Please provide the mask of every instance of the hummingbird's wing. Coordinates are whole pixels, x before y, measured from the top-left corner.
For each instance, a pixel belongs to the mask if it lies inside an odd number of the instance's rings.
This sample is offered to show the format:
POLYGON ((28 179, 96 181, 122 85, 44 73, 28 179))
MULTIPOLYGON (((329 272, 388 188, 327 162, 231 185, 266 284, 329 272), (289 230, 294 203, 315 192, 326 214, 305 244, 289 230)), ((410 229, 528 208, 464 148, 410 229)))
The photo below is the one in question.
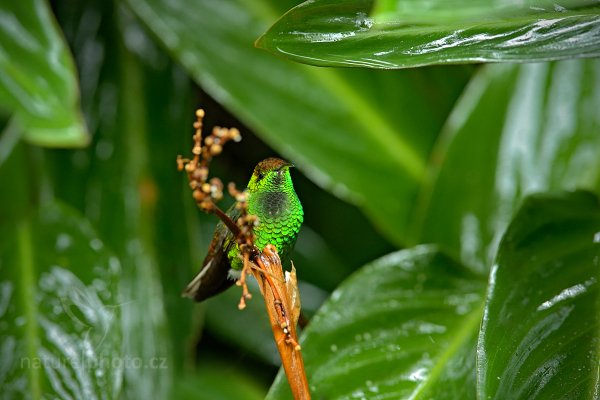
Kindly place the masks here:
MULTIPOLYGON (((231 267, 228 254, 235 242, 233 235, 223 223, 219 222, 215 230, 212 240, 200 271, 183 292, 182 296, 191 298, 199 302, 220 293, 231 286, 235 281, 229 278, 228 274, 231 267)), ((234 222, 239 218, 240 213, 234 204, 227 212, 234 222)))

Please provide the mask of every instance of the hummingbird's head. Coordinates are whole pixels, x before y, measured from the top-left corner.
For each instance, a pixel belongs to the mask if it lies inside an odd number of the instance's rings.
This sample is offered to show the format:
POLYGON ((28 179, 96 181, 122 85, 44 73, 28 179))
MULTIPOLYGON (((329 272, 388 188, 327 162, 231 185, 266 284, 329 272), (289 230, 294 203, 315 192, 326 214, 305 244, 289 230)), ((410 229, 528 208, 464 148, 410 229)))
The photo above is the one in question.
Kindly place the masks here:
POLYGON ((293 189, 289 168, 294 165, 278 158, 269 158, 260 162, 255 168, 252 176, 248 185, 248 190, 250 193, 261 192, 286 192, 293 189))

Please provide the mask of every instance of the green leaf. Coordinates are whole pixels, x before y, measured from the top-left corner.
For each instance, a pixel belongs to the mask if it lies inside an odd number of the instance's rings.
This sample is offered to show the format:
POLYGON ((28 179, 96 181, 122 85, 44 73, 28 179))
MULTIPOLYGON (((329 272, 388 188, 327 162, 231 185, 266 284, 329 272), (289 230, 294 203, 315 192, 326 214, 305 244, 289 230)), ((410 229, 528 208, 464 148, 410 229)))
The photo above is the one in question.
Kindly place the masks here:
POLYGON ((291 160, 314 181, 341 197, 360 205, 382 230, 398 243, 403 240, 410 211, 409 205, 416 193, 419 182, 423 176, 431 147, 452 105, 467 77, 466 70, 457 68, 442 71, 438 69, 408 71, 391 74, 383 71, 316 69, 279 60, 252 47, 252 40, 277 17, 279 2, 260 0, 250 2, 239 0, 213 2, 178 0, 128 0, 134 11, 211 96, 223 104, 283 156, 291 160))
MULTIPOLYGON (((348 398, 390 399, 411 398, 462 399, 475 398, 475 344, 483 307, 485 284, 484 280, 438 252, 434 246, 422 246, 390 254, 364 267, 341 285, 310 322, 301 342, 310 386, 315 398, 348 398)), ((290 398, 289 387, 281 371, 269 393, 268 399, 290 398)))
POLYGON ((479 397, 487 399, 540 399, 557 398, 586 399, 597 398, 599 391, 600 355, 598 349, 600 330, 600 204, 596 196, 584 191, 553 196, 547 195, 528 198, 509 227, 502 241, 496 262, 491 272, 490 284, 478 350, 478 375, 479 397))
POLYGON ((465 264, 481 271, 489 269, 501 237, 521 199, 528 194, 541 191, 579 188, 600 189, 600 121, 597 116, 600 105, 600 62, 596 60, 571 60, 553 63, 518 65, 500 65, 486 66, 473 79, 449 118, 442 141, 436 152, 444 155, 440 165, 434 167, 429 185, 425 188, 415 221, 418 241, 439 243, 459 256, 465 264))
POLYGON ((456 0, 449 0, 442 2, 425 2, 421 0, 406 0, 399 2, 392 0, 374 0, 372 13, 376 18, 385 19, 386 16, 391 17, 396 14, 407 13, 405 17, 415 21, 459 21, 481 17, 491 13, 494 14, 505 15, 511 12, 522 11, 528 8, 534 13, 542 11, 548 7, 557 12, 566 7, 581 7, 595 3, 593 0, 523 0, 516 2, 509 0, 472 0, 467 3, 456 0))
POLYGON ((56 204, 47 204, 32 219, 22 219, 16 224, 0 226, 0 350, 3 364, 0 368, 0 384, 3 398, 61 398, 116 399, 119 395, 125 363, 121 356, 120 310, 121 302, 118 292, 119 260, 106 249, 103 243, 91 229, 89 223, 67 207, 56 204))
POLYGON ((0 12, 0 98, 0 105, 12 112, 23 132, 23 138, 36 145, 59 147, 83 146, 89 141, 85 125, 79 109, 79 96, 75 69, 68 49, 56 26, 54 19, 45 0, 6 1, 0 12))
MULTIPOLYGON (((164 295, 163 300, 166 313, 174 365, 179 368, 189 365, 196 355, 194 351, 196 334, 192 328, 193 303, 180 295, 194 275, 190 271, 196 272, 202 260, 193 259, 191 252, 203 258, 201 251, 205 250, 190 232, 200 212, 193 201, 186 177, 173 165, 176 155, 191 147, 190 129, 194 117, 192 101, 193 83, 173 61, 169 60, 165 52, 158 48, 136 20, 131 15, 126 25, 130 36, 134 33, 138 39, 129 44, 128 50, 136 54, 153 54, 151 59, 141 58, 139 69, 136 73, 142 78, 140 92, 144 93, 142 104, 145 129, 147 133, 139 139, 138 146, 144 146, 143 172, 139 183, 140 201, 146 211, 143 218, 150 223, 142 227, 142 232, 153 228, 153 235, 147 238, 147 246, 154 249, 156 261, 160 274, 158 278, 164 295)), ((216 217, 212 216, 199 216, 209 220, 212 226, 204 238, 211 239, 216 217)), ((127 154, 123 152, 122 157, 127 158, 127 154)))
POLYGON ((378 3, 377 13, 372 16, 373 0, 316 0, 306 2, 292 9, 277 21, 257 42, 257 46, 298 62, 323 66, 345 66, 379 68, 405 68, 436 64, 511 61, 526 62, 555 60, 578 57, 597 57, 600 53, 600 7, 596 1, 566 0, 558 3, 541 0, 524 2, 483 0, 465 3, 445 0, 388 2, 378 3))

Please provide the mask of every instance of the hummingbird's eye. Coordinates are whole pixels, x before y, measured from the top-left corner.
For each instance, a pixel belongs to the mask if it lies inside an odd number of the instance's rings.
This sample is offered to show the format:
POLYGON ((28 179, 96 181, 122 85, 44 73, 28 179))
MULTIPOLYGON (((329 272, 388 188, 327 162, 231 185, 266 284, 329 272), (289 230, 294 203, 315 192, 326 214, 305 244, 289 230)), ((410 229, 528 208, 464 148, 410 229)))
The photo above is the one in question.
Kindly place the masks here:
POLYGON ((265 173, 260 172, 258 175, 257 180, 259 180, 259 181, 263 179, 265 175, 263 174, 265 173))

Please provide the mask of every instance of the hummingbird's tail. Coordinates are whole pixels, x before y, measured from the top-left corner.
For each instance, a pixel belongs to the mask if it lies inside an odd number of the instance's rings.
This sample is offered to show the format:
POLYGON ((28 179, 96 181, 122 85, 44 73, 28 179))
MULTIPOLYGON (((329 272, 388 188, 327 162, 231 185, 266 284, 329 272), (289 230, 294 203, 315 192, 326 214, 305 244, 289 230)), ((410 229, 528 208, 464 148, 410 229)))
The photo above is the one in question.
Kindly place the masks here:
POLYGON ((214 262, 219 260, 213 258, 205 264, 201 270, 187 286, 182 293, 182 297, 187 297, 199 302, 218 294, 230 287, 235 281, 228 278, 229 268, 226 263, 214 262))

